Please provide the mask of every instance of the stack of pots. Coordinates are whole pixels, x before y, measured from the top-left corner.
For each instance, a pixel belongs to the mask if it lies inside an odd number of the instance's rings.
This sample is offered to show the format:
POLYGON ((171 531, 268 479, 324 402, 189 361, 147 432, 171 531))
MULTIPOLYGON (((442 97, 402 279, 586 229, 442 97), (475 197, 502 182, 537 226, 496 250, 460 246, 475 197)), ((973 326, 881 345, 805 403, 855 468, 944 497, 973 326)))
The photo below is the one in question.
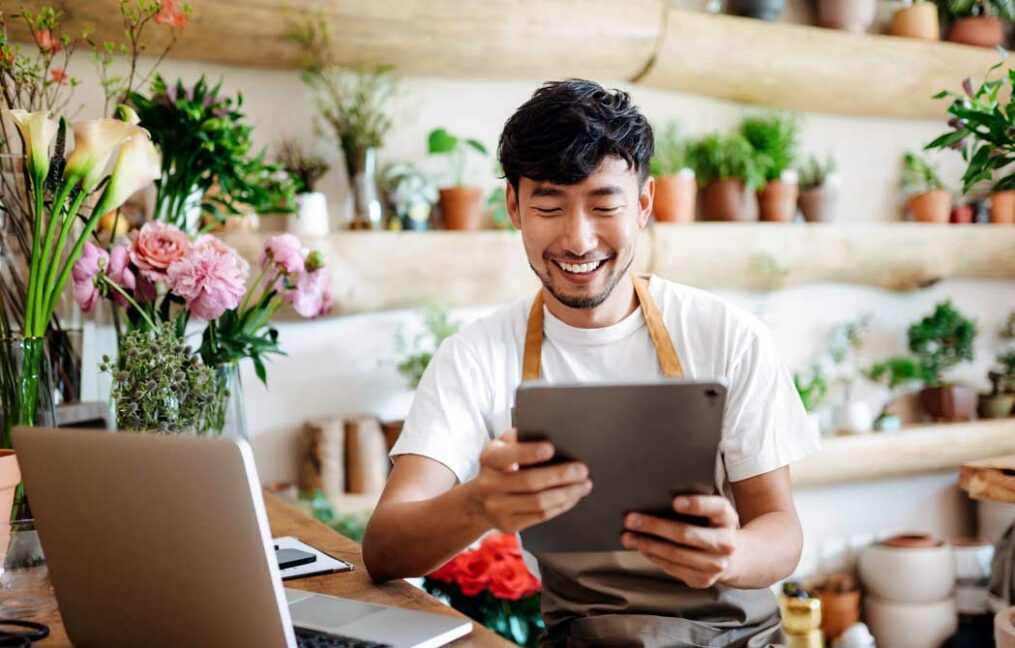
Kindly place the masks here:
POLYGON ((860 578, 866 590, 864 606, 866 620, 879 646, 894 647, 906 646, 914 648, 939 646, 956 631, 958 623, 958 612, 954 595, 955 579, 955 565, 952 551, 949 545, 928 535, 910 534, 896 536, 864 549, 859 558, 860 578))

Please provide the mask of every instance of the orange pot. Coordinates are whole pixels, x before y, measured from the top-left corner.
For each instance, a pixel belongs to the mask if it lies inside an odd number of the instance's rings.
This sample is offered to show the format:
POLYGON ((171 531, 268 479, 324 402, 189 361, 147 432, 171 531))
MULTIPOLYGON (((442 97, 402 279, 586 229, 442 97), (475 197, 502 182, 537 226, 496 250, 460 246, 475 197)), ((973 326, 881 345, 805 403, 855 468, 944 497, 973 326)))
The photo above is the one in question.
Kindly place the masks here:
POLYGON ((701 198, 701 212, 702 220, 709 221, 751 221, 757 219, 756 208, 756 202, 750 192, 746 191, 744 180, 737 178, 714 180, 703 188, 701 198))
POLYGON ((449 230, 456 230, 460 231, 481 229, 482 215, 482 189, 473 187, 454 187, 450 188, 440 189, 440 198, 443 214, 445 228, 449 230))
POLYGON ((991 194, 990 219, 991 223, 1000 224, 1015 224, 1015 190, 1006 190, 991 194))
POLYGON ((922 1, 898 10, 892 16, 889 31, 890 35, 936 41, 940 39, 940 26, 937 7, 933 2, 922 1))
POLYGON ((20 470, 14 450, 0 450, 0 562, 5 557, 10 540, 10 527, 9 522, 12 512, 15 490, 21 479, 20 470))
POLYGON ((653 207, 656 222, 683 223, 694 221, 697 185, 693 174, 660 176, 655 178, 655 193, 653 207))
POLYGON ((798 192, 798 185, 784 182, 779 179, 768 183, 757 193, 758 199, 760 220, 767 222, 792 222, 796 214, 798 192))
POLYGON ((944 189, 938 189, 911 196, 906 204, 913 215, 913 221, 925 223, 949 223, 951 207, 951 197, 948 191, 944 189))
POLYGON ((831 640, 837 639, 848 628, 860 621, 860 606, 861 594, 859 589, 845 592, 833 592, 819 591, 819 597, 821 602, 822 622, 822 629, 831 646, 831 640))
POLYGON ((1002 44, 1004 39, 1003 25, 999 18, 992 16, 973 16, 959 19, 952 24, 948 33, 948 41, 975 46, 994 48, 1002 44))

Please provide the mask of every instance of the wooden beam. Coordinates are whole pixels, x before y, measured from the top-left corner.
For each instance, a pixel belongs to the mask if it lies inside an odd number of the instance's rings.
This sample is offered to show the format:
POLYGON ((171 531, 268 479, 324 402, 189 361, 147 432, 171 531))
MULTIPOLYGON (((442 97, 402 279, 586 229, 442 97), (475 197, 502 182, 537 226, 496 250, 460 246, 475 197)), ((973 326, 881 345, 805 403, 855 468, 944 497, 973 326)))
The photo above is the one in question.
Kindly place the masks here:
POLYGON ((946 114, 947 102, 930 98, 944 88, 960 92, 964 77, 981 78, 1000 57, 993 49, 880 35, 856 35, 828 29, 669 9, 657 57, 639 81, 645 85, 780 109, 866 116, 940 118, 946 114))

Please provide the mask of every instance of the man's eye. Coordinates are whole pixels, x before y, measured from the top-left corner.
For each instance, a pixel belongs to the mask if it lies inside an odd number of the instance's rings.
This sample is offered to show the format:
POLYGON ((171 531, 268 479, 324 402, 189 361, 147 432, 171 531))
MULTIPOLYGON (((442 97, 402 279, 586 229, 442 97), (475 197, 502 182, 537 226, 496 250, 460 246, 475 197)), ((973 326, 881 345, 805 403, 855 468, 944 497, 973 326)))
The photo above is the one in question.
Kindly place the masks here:
POLYGON ((617 213, 620 209, 619 205, 614 207, 599 207, 594 209, 595 212, 603 214, 612 214, 617 213))
POLYGON ((535 207, 534 209, 537 213, 545 215, 555 215, 561 213, 562 210, 559 208, 549 208, 535 207))

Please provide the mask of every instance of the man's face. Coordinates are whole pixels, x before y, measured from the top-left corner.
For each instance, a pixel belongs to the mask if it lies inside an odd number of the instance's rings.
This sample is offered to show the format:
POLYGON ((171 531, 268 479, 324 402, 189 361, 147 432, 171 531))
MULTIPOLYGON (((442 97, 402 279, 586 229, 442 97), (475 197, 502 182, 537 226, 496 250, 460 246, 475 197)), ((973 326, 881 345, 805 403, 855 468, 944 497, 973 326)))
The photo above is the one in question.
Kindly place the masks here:
POLYGON ((595 172, 576 185, 560 185, 520 178, 517 194, 508 182, 506 193, 508 211, 513 223, 521 232, 530 265, 551 295, 568 308, 594 309, 604 302, 627 271, 634 257, 638 233, 644 228, 651 210, 654 180, 650 178, 640 188, 637 172, 621 158, 606 157, 595 172))

